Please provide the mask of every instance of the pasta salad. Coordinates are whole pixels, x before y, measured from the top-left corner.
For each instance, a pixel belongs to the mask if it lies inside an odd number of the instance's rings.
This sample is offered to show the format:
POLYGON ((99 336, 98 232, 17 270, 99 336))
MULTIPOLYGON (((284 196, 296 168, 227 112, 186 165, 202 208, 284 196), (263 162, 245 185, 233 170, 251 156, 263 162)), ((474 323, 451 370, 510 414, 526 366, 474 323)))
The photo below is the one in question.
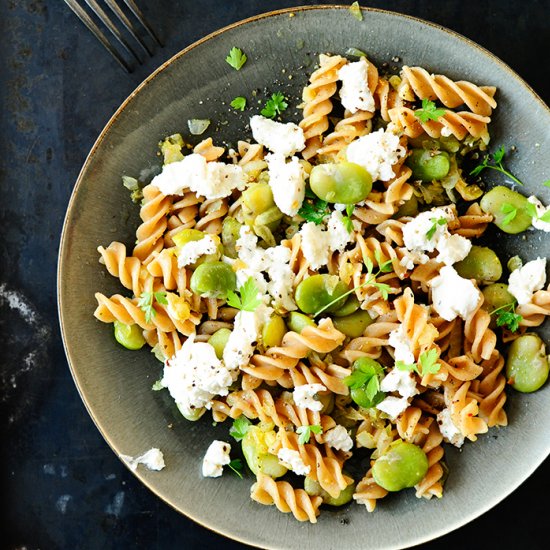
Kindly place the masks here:
MULTIPOLYGON (((550 212, 536 196, 526 197, 514 188, 522 182, 505 168, 505 148, 489 148, 491 115, 496 106, 496 88, 452 79, 415 66, 405 66, 396 74, 369 61, 364 53, 354 49, 348 56, 321 54, 302 96, 302 118, 298 124, 284 120, 289 98, 274 92, 260 112, 250 114, 251 140, 239 140, 234 148, 220 147, 210 137, 193 146, 178 133, 161 141, 162 171, 147 184, 126 176, 123 181, 139 204, 141 221, 131 253, 120 241, 99 247, 100 261, 127 291, 109 297, 97 292, 96 319, 114 325, 115 340, 130 350, 150 346, 164 368, 153 389, 168 392, 187 421, 198 421, 204 414, 228 425, 226 441, 215 440, 205 452, 202 475, 216 478, 227 470, 255 479, 251 489, 252 500, 292 514, 297 520, 315 522, 322 506, 342 506, 354 500, 371 512, 387 494, 412 488, 418 498, 442 497, 446 476, 445 445, 461 446, 493 428, 507 426, 507 391, 532 392, 544 385, 550 371, 544 343, 535 331, 550 313, 550 288, 546 286, 546 259, 505 258, 483 244, 483 234, 490 225, 503 232, 550 231, 550 212), (492 173, 503 182, 487 190, 482 178, 492 173)), ((247 58, 235 47, 226 60, 237 71, 247 58)), ((192 135, 203 133, 209 121, 189 121, 192 135)), ((239 96, 230 105, 244 112, 248 100, 239 96)))

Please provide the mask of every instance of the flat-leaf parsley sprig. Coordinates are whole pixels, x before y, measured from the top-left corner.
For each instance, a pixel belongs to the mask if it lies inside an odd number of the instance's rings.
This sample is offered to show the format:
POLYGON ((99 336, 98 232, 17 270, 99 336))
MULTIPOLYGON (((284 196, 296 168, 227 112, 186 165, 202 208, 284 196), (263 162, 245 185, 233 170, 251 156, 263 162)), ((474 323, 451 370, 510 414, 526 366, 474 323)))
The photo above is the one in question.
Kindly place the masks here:
POLYGON ((271 97, 266 103, 265 107, 261 111, 261 115, 267 118, 274 118, 281 113, 287 109, 288 103, 285 96, 280 92, 275 92, 271 97))
POLYGON ((242 471, 244 466, 241 459, 237 458, 232 460, 227 464, 228 466, 234 473, 236 475, 241 479, 243 479, 242 471))
POLYGON ((506 154, 506 150, 504 146, 501 146, 498 150, 491 154, 485 155, 482 163, 473 169, 470 173, 471 176, 476 176, 486 169, 491 169, 499 172, 505 175, 519 185, 524 185, 522 182, 504 167, 503 161, 506 154))
POLYGON ((445 116, 446 110, 441 108, 437 108, 436 104, 432 101, 426 98, 422 100, 422 108, 418 109, 414 112, 415 116, 422 122, 425 123, 429 121, 429 120, 438 121, 440 117, 445 116))
POLYGON ((259 297, 259 290, 253 277, 249 277, 247 280, 238 290, 240 297, 233 291, 229 291, 227 297, 227 304, 240 310, 245 311, 254 312, 258 306, 263 302, 259 297))
POLYGON ((299 436, 298 442, 303 445, 309 443, 312 433, 317 435, 323 432, 321 425, 304 425, 297 428, 296 432, 299 436))
POLYGON ((228 64, 236 70, 240 70, 247 60, 247 56, 243 53, 241 49, 237 47, 232 47, 228 55, 225 60, 228 64))
POLYGON ((166 296, 166 292, 160 291, 156 292, 143 292, 140 296, 138 302, 138 306, 145 314, 145 319, 146 323, 150 323, 157 313, 153 306, 153 301, 156 300, 160 304, 167 305, 168 303, 166 296))
POLYGON ((414 363, 408 364, 402 361, 396 361, 395 365, 399 370, 406 371, 415 372, 421 376, 428 374, 435 374, 441 369, 441 365, 438 361, 438 354, 437 349, 433 348, 420 354, 418 363, 414 363))
POLYGON ((330 214, 330 210, 328 206, 328 202, 322 200, 316 197, 313 193, 309 193, 306 190, 306 198, 298 212, 298 214, 308 222, 312 222, 317 225, 321 224, 325 218, 330 214))
POLYGON ((444 225, 448 223, 447 219, 445 217, 442 217, 438 218, 431 218, 430 220, 432 224, 429 230, 426 232, 426 236, 428 240, 431 240, 437 230, 437 227, 440 226, 444 225))
POLYGON ((241 441, 245 436, 252 424, 248 418, 242 415, 235 419, 231 427, 230 426, 229 434, 237 441, 241 441))
POLYGON ((237 97, 236 97, 230 102, 230 106, 234 108, 235 110, 244 111, 246 107, 247 103, 247 101, 245 97, 239 96, 237 97))
POLYGON ((515 301, 500 307, 492 311, 491 314, 496 316, 496 322, 497 326, 501 327, 503 326, 507 328, 512 332, 516 332, 519 328, 519 324, 523 319, 523 317, 515 312, 516 303, 515 301))

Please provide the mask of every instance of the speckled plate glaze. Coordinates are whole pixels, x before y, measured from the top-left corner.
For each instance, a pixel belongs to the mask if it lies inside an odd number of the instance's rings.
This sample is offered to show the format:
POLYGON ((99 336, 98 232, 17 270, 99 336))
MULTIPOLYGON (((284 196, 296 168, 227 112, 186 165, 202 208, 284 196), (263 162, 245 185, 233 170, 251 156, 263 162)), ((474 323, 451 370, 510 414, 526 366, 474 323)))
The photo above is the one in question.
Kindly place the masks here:
MULTIPOLYGON (((74 380, 92 418, 115 453, 137 455, 154 446, 163 450, 167 466, 162 472, 136 471, 138 478, 168 504, 202 524, 229 537, 264 548, 309 548, 384 549, 409 547, 444 535, 486 512, 520 485, 550 453, 550 424, 542 422, 550 409, 550 386, 530 396, 510 393, 507 405, 509 427, 492 430, 475 444, 467 443, 460 454, 454 447, 445 450, 450 469, 443 500, 416 499, 412 491, 387 497, 372 515, 356 503, 337 511, 323 511, 316 525, 298 523, 288 514, 256 504, 248 498, 252 479, 241 480, 230 475, 204 481, 199 470, 205 450, 214 437, 228 440, 228 424, 215 427, 207 420, 193 424, 181 418, 164 392, 151 392, 152 383, 159 378, 162 367, 149 351, 130 352, 115 344, 111 326, 100 323, 92 316, 95 307, 94 292, 117 293, 123 288, 99 266, 96 246, 120 239, 131 247, 139 214, 119 180, 122 174, 134 175, 159 164, 156 145, 162 137, 177 132, 187 133, 187 118, 212 118, 209 134, 219 143, 230 143, 247 136, 246 121, 259 108, 252 102, 244 117, 230 110, 227 103, 237 95, 251 96, 251 90, 275 91, 282 90, 293 100, 284 118, 299 120, 299 94, 320 52, 344 53, 350 46, 363 49, 378 66, 398 56, 404 64, 415 65, 459 79, 498 86, 498 105, 492 125, 493 144, 518 147, 508 164, 526 183, 525 192, 536 193, 546 203, 550 202, 550 190, 540 184, 550 177, 546 163, 538 161, 550 158, 550 111, 528 86, 500 60, 467 39, 428 22, 386 11, 363 9, 364 21, 357 21, 346 7, 325 6, 272 12, 235 24, 196 42, 163 65, 136 89, 110 120, 90 152, 76 184, 67 213, 60 247, 58 281, 59 310, 65 348, 74 380), (239 72, 232 70, 224 60, 232 45, 240 47, 250 58, 239 72)), ((491 230, 486 237, 506 257, 519 253, 526 259, 549 255, 548 235, 531 231, 522 236, 493 239, 491 230)), ((503 183, 498 174, 490 173, 487 181, 503 183)))

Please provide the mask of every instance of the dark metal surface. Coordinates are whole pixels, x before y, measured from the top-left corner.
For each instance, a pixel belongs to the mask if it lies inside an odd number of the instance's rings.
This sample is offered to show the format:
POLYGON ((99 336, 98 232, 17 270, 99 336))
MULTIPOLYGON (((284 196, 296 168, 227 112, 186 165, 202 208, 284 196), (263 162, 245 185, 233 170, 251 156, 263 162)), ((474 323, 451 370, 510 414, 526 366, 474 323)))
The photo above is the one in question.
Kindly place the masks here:
MULTIPOLYGON (((291 6, 298 2, 268 0, 214 1, 141 0, 138 4, 166 46, 128 76, 62 1, 56 0, 0 0, 0 29, 3 43, 0 52, 0 187, 3 199, 0 206, 0 331, 1 337, 0 410, 4 435, 2 447, 2 529, 0 543, 7 548, 152 548, 243 548, 199 526, 168 507, 133 478, 103 440, 83 407, 66 364, 57 322, 55 284, 58 243, 66 205, 79 170, 98 133, 121 102, 159 64, 200 37, 237 20, 272 9, 291 6)), ((369 6, 390 9, 425 18, 460 32, 495 53, 524 78, 546 102, 550 103, 550 88, 546 59, 550 44, 547 1, 516 2, 507 0, 481 2, 453 0, 445 1, 370 1, 369 6)), ((423 547, 427 548, 547 548, 546 497, 550 489, 549 459, 527 481, 495 508, 468 525, 423 547)))

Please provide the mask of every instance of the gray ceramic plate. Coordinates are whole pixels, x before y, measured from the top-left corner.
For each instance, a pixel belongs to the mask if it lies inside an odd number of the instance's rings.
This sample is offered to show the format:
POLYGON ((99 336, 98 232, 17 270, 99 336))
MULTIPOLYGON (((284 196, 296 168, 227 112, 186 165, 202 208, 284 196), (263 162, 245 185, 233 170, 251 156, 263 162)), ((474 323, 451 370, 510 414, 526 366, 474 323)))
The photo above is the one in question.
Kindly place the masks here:
MULTIPOLYGON (((129 352, 114 343, 111 327, 93 319, 95 290, 110 294, 122 290, 115 279, 107 275, 98 263, 97 245, 120 239, 131 246, 139 217, 120 181, 121 174, 136 175, 143 169, 159 165, 156 155, 158 140, 175 132, 185 132, 188 118, 211 118, 214 122, 209 133, 218 142, 231 143, 245 135, 248 116, 259 109, 253 104, 244 117, 234 114, 227 105, 232 98, 259 90, 259 98, 264 101, 263 91, 283 90, 292 100, 291 117, 300 118, 296 107, 300 91, 320 52, 344 53, 350 46, 363 49, 378 66, 398 55, 403 63, 420 65, 455 78, 498 86, 498 106, 492 126, 493 143, 518 147, 509 164, 514 172, 527 180, 526 191, 535 192, 548 204, 550 190, 539 185, 550 176, 540 159, 550 158, 550 111, 526 84, 497 58, 459 35, 418 19, 378 10, 363 10, 364 22, 357 21, 345 7, 321 7, 274 12, 235 24, 194 44, 163 65, 126 100, 102 132, 85 163, 71 199, 64 228, 59 259, 59 309, 65 347, 76 385, 91 415, 107 442, 117 454, 135 455, 155 446, 163 450, 167 465, 162 472, 137 471, 138 478, 167 503, 202 524, 225 535, 260 547, 295 548, 402 548, 438 537, 483 514, 520 485, 550 453, 550 425, 543 422, 550 409, 550 386, 532 395, 510 395, 507 405, 510 425, 480 438, 476 444, 466 444, 462 452, 447 449, 450 473, 443 500, 417 500, 411 492, 386 498, 372 515, 356 504, 337 512, 324 511, 316 525, 300 524, 291 517, 250 501, 249 493, 250 480, 242 481, 233 476, 203 480, 199 464, 212 438, 227 438, 227 425, 214 428, 207 420, 192 425, 174 413, 163 392, 151 392, 151 384, 160 377, 161 366, 148 351, 129 352), (241 71, 233 71, 224 60, 231 46, 240 46, 250 58, 241 71)), ((548 240, 544 242, 539 231, 520 237, 501 239, 495 246, 508 256, 520 252, 524 258, 548 255, 548 240)))

